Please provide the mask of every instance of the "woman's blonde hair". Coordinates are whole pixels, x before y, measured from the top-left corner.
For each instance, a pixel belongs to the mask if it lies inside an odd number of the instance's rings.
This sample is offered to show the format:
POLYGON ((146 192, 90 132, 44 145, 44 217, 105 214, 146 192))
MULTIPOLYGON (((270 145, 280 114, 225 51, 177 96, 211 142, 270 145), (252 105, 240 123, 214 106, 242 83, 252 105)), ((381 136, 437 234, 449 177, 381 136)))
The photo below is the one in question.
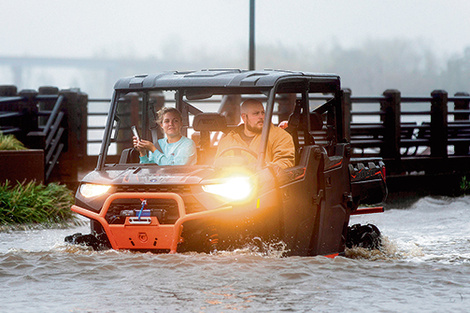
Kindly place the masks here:
POLYGON ((182 120, 182 116, 181 112, 177 109, 172 107, 163 107, 163 108, 159 110, 157 114, 157 118, 156 122, 160 125, 162 124, 165 114, 171 112, 176 113, 181 122, 182 120))

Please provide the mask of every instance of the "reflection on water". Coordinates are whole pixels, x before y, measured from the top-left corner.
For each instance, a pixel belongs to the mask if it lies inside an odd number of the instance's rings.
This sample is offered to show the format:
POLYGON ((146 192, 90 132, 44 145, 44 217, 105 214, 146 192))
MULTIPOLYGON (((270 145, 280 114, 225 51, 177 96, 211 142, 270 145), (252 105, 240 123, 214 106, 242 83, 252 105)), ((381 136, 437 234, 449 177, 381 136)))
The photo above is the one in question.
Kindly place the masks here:
POLYGON ((281 258, 282 245, 272 243, 265 253, 260 253, 255 246, 228 252, 221 251, 216 255, 194 253, 170 255, 160 255, 113 250, 96 252, 85 247, 63 244, 64 236, 77 232, 88 233, 86 225, 70 229, 14 231, 0 233, 0 284, 2 312, 162 312, 295 311, 329 312, 336 309, 351 312, 431 312, 465 312, 470 304, 470 220, 467 215, 470 205, 470 197, 456 198, 425 198, 405 208, 391 207, 386 209, 385 213, 366 216, 354 216, 351 223, 372 223, 378 226, 384 235, 384 247, 381 252, 352 249, 345 252, 347 256, 330 259, 322 257, 295 257, 281 258))

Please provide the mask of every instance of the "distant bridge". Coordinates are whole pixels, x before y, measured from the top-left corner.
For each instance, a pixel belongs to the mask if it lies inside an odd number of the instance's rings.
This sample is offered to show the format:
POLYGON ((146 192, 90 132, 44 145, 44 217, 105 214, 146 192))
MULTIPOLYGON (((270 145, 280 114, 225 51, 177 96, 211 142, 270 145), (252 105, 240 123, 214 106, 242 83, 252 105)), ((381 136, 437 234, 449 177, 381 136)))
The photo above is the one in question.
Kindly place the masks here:
POLYGON ((100 70, 104 72, 106 76, 105 81, 107 86, 112 86, 119 77, 141 73, 158 72, 166 70, 171 70, 184 67, 188 68, 187 64, 179 62, 178 63, 159 60, 154 58, 139 59, 127 58, 118 58, 114 59, 110 58, 71 58, 49 57, 34 57, 24 56, 18 57, 4 56, 0 56, 0 66, 9 66, 13 74, 13 80, 12 84, 18 86, 23 86, 24 78, 27 69, 38 67, 49 68, 72 68, 82 70, 100 70))

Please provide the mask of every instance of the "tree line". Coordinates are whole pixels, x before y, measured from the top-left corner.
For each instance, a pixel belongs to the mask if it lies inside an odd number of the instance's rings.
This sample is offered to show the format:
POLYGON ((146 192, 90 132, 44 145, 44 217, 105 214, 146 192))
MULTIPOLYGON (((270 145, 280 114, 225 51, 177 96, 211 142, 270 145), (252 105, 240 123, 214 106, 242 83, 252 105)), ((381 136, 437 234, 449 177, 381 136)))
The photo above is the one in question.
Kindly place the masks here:
MULTIPOLYGON (((351 89, 354 95, 377 95, 388 89, 399 89, 403 95, 429 95, 433 90, 440 89, 446 90, 451 95, 460 92, 470 92, 470 47, 465 48, 463 52, 449 56, 440 55, 424 42, 399 39, 390 40, 381 40, 367 41, 355 48, 345 48, 337 44, 328 44, 320 47, 312 48, 301 46, 293 48, 281 44, 275 45, 257 45, 256 50, 256 68, 261 69, 267 68, 297 70, 324 73, 335 73, 340 75, 342 80, 342 86, 351 89)), ((213 67, 217 68, 224 67, 247 68, 247 59, 248 53, 236 48, 237 53, 216 56, 200 53, 190 62, 196 65, 195 69, 213 67)))

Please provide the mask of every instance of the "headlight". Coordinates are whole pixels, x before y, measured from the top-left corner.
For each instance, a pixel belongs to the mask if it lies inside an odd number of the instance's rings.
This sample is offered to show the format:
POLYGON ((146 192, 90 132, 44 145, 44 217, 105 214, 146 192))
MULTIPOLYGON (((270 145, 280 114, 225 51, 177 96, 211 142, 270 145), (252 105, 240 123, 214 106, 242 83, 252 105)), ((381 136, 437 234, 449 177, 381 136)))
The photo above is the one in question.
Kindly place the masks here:
POLYGON ((228 199, 234 201, 246 200, 252 193, 254 188, 252 181, 249 177, 241 176, 243 177, 232 177, 228 178, 222 183, 218 184, 204 185, 203 190, 209 193, 215 194, 228 199))
POLYGON ((102 185, 86 183, 87 184, 82 184, 80 187, 80 194, 86 198, 89 198, 99 196, 106 193, 111 187, 111 185, 102 185))

